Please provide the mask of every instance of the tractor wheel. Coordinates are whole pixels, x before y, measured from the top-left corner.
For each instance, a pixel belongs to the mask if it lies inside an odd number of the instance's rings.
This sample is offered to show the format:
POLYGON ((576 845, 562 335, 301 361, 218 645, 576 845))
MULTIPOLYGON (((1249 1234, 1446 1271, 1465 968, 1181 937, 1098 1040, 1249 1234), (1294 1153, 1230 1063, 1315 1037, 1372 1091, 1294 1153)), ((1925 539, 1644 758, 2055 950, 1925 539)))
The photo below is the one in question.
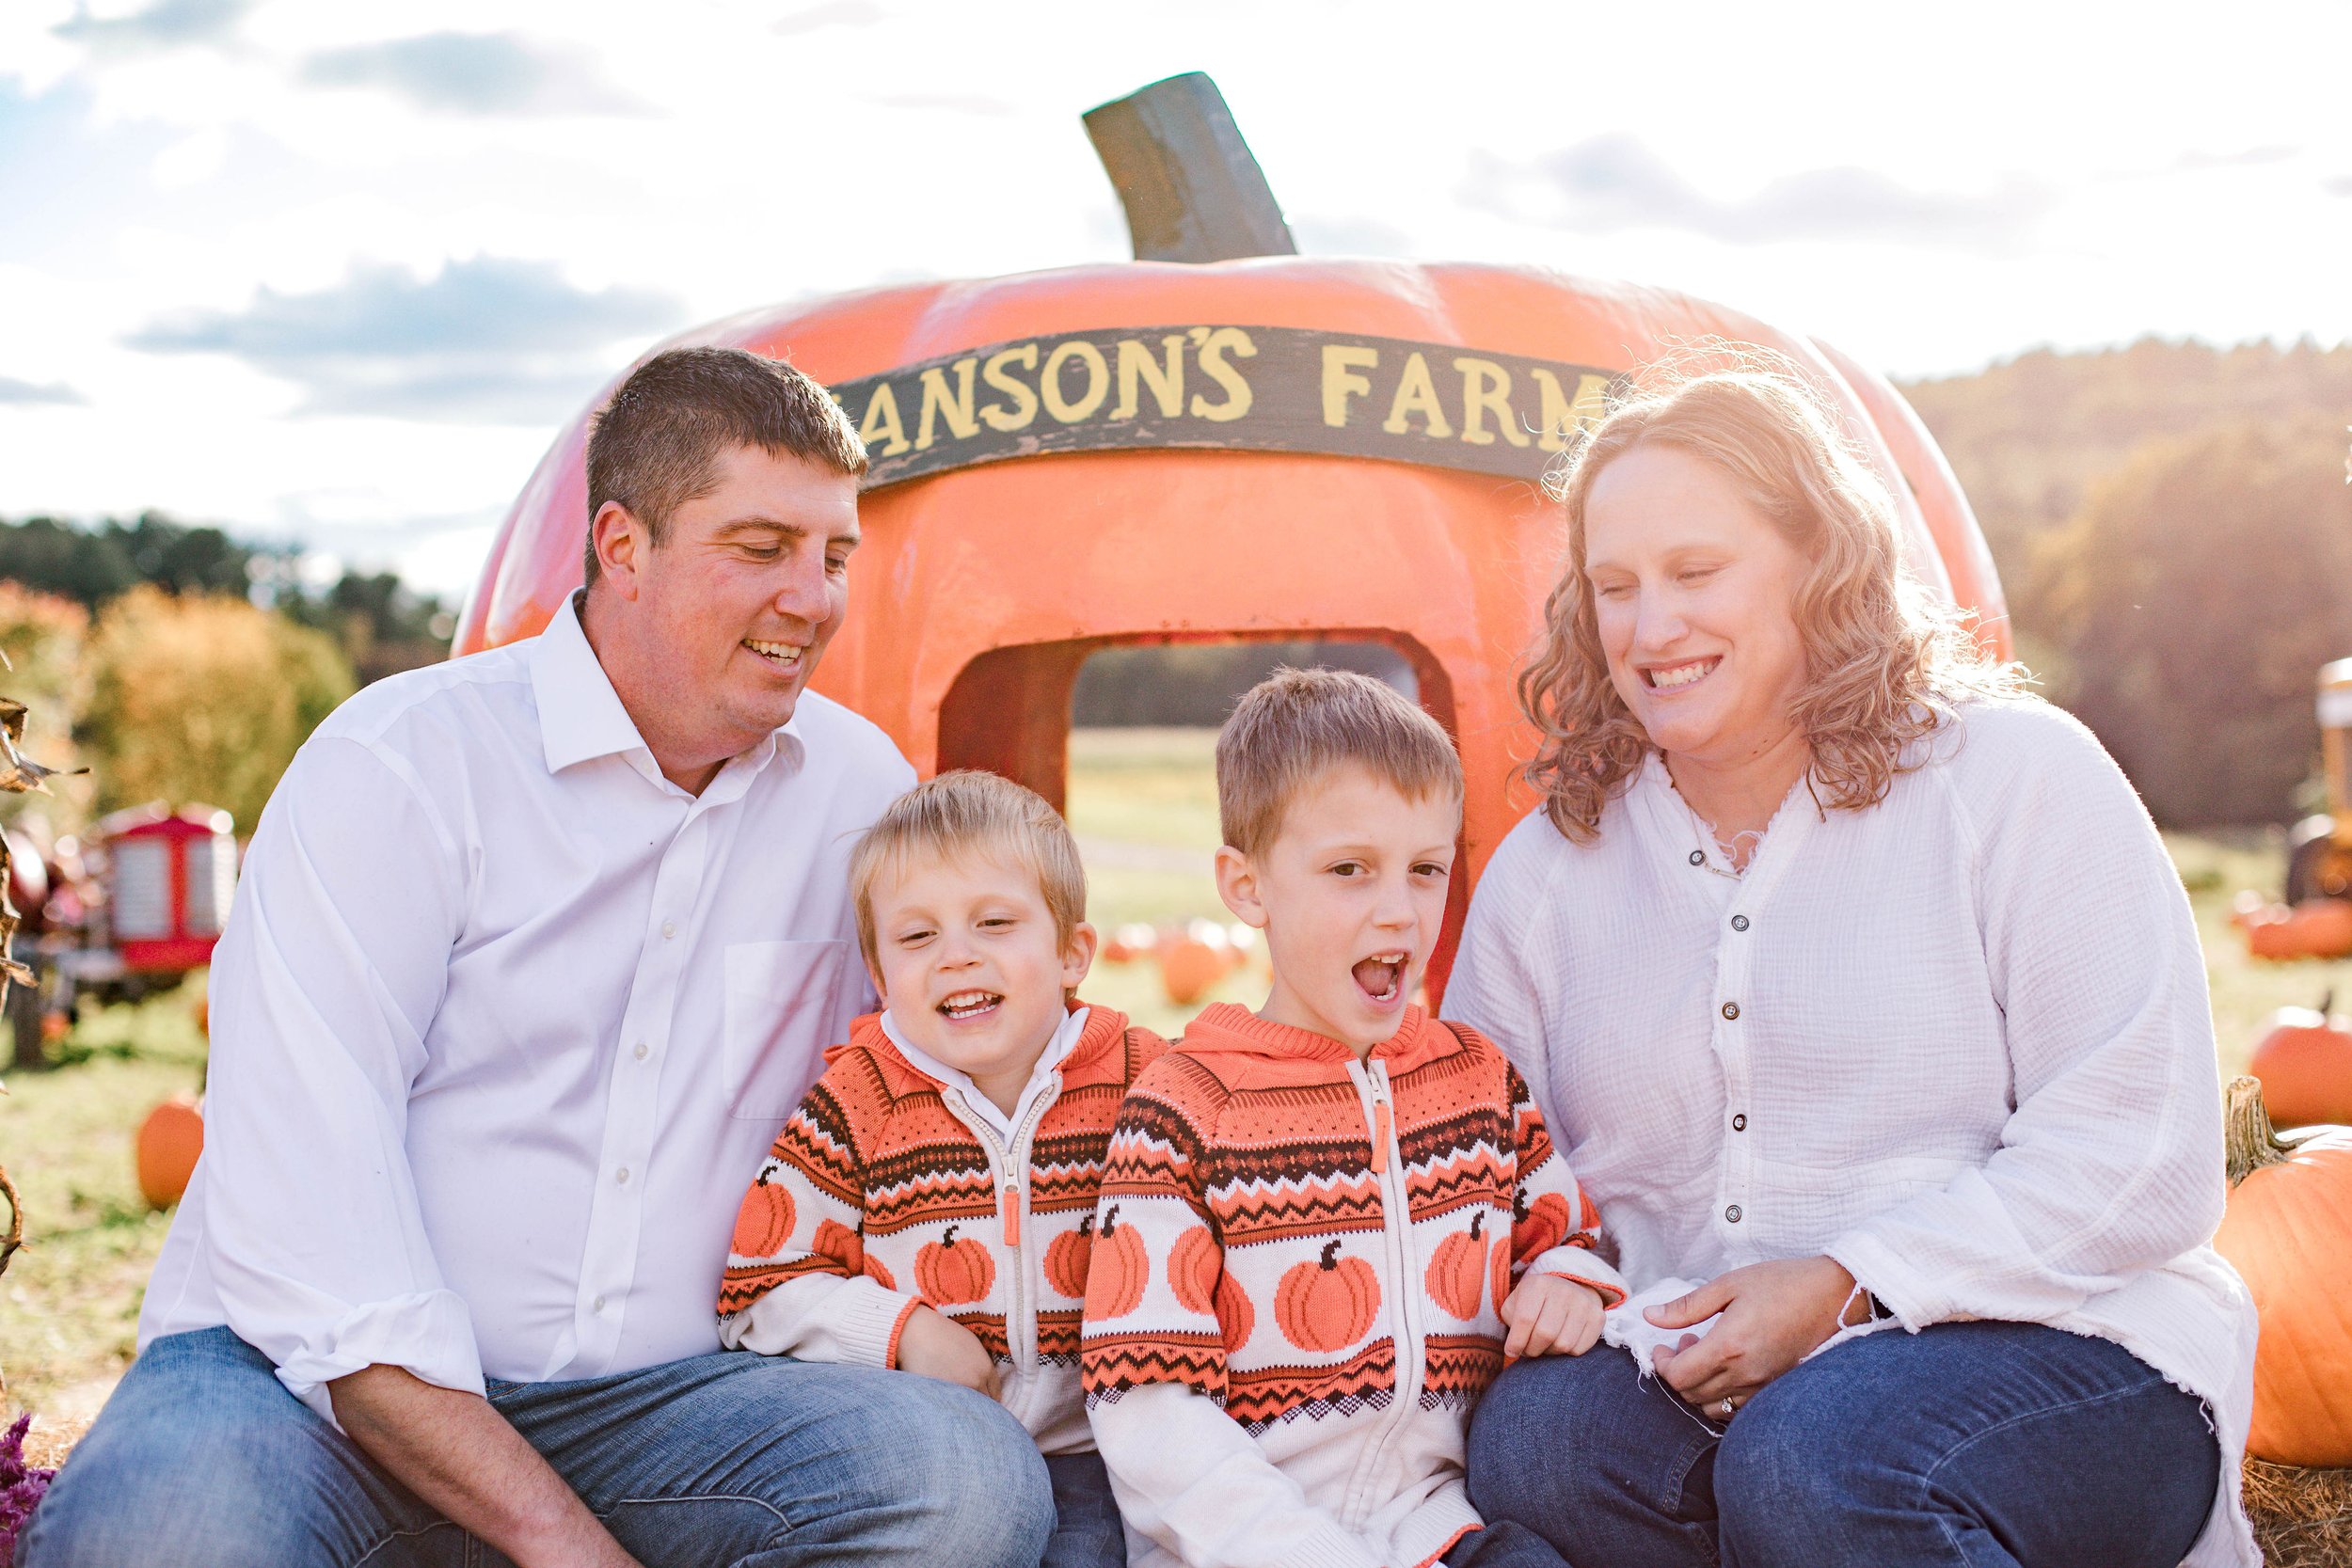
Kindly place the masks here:
POLYGON ((2327 816, 2318 816, 2303 819, 2290 832, 2284 899, 2292 906, 2317 897, 2352 897, 2352 852, 2338 846, 2333 839, 2333 820, 2327 816))

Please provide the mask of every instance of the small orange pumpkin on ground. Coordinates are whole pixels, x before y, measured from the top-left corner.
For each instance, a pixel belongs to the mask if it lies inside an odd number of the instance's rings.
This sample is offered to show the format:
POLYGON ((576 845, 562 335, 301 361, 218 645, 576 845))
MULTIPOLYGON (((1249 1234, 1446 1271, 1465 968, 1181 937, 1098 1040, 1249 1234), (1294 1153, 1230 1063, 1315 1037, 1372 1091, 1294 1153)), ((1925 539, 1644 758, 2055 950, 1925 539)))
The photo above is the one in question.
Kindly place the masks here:
POLYGON ((1454 1318, 1466 1320, 1477 1318, 1487 1274, 1487 1251, 1482 1233, 1486 1212, 1482 1210, 1473 1215, 1469 1231, 1451 1234, 1438 1243, 1425 1274, 1425 1282, 1430 1298, 1454 1318))
POLYGON ((2252 920, 2244 927, 2250 956, 2266 959, 2331 958, 2352 955, 2352 901, 2319 897, 2252 920))
POLYGON ((1056 1236, 1048 1247, 1043 1265, 1047 1282, 1062 1296, 1081 1299, 1085 1296, 1093 1236, 1093 1214, 1083 1215, 1075 1231, 1065 1231, 1056 1236))
POLYGON ((735 1256, 746 1258, 771 1258, 781 1251, 790 1235, 795 1219, 794 1204, 788 1192, 779 1184, 769 1181, 764 1175, 747 1191, 737 1218, 729 1249, 735 1256))
POLYGON ((176 1095, 155 1107, 142 1123, 135 1139, 136 1178, 143 1196, 151 1206, 161 1211, 179 1201, 190 1181, 203 1146, 203 1121, 199 1107, 192 1096, 176 1095))
POLYGON ((2275 1125, 2296 1126, 2324 1123, 2352 1123, 2352 1032, 2327 1015, 2332 993, 2314 1010, 2285 1006, 2272 1013, 2251 1056, 2249 1071, 2261 1082, 2264 1103, 2275 1125))
POLYGON ((1189 1006, 1197 1001, 1229 973, 1224 951, 1189 937, 1169 944, 1160 955, 1163 987, 1169 1001, 1176 1006, 1189 1006))
POLYGON ((2352 1298, 2342 1290, 2341 1264, 2352 1234, 2352 1129, 2330 1127, 2288 1143, 2275 1136, 2257 1080, 2241 1076, 2228 1087, 2227 1145, 2232 1193, 2214 1243, 2244 1278, 2260 1317, 2249 1453, 2279 1465, 2333 1469, 2352 1466, 2352 1298))
POLYGON ((1510 1243, 1515 1253, 1532 1258, 1559 1244, 1566 1238, 1570 1228, 1568 1206, 1565 1197, 1555 1192, 1538 1195, 1532 1206, 1515 1197, 1515 1216, 1510 1243))
POLYGON ((940 1241, 926 1244, 917 1251, 915 1268, 917 1287, 924 1299, 934 1307, 959 1305, 984 1299, 993 1280, 994 1267, 984 1244, 968 1237, 958 1241, 954 1225, 944 1229, 940 1241))
POLYGON ((1131 1226, 1120 1228, 1115 1221, 1120 1208, 1114 1204, 1104 1212, 1092 1247, 1087 1281, 1084 1314, 1088 1320, 1106 1320, 1124 1316, 1139 1306, 1149 1279, 1150 1259, 1141 1238, 1131 1226))
POLYGON ((1340 1240, 1335 1238, 1326 1243, 1317 1262, 1295 1264, 1282 1275, 1276 1294, 1276 1323, 1286 1338, 1300 1349, 1318 1354, 1343 1350, 1359 1340, 1375 1322, 1382 1297, 1377 1275, 1370 1263, 1360 1258, 1339 1259, 1340 1240))

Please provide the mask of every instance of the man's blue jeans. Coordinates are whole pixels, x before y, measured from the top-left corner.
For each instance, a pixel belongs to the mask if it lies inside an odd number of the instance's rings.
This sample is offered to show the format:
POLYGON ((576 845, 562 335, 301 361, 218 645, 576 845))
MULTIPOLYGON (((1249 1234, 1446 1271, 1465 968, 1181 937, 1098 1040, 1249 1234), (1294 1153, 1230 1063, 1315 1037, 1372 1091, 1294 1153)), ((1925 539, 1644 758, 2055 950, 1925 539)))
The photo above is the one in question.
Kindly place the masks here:
POLYGON ((1574 1568, 2175 1568, 2199 1537, 2216 1496, 2220 1449, 2201 1404, 2119 1346, 2038 1325, 1976 1322, 1876 1333, 1829 1350, 1769 1385, 1724 1427, 1700 1418, 1616 1349, 1518 1361, 1498 1379, 1476 1412, 1468 1447, 1472 1501, 1491 1520, 1512 1521, 1545 1537, 1574 1568))
MULTIPOLYGON (((646 1568, 781 1568, 846 1563, 1036 1568, 1056 1517, 1045 1465, 1025 1431, 993 1401, 937 1380, 723 1352, 612 1377, 557 1384, 491 1384, 491 1400, 646 1568)), ((159 1338, 138 1358, 36 1512, 16 1555, 20 1568, 501 1568, 508 1560, 438 1516, 282 1388, 262 1354, 223 1327, 159 1338)))

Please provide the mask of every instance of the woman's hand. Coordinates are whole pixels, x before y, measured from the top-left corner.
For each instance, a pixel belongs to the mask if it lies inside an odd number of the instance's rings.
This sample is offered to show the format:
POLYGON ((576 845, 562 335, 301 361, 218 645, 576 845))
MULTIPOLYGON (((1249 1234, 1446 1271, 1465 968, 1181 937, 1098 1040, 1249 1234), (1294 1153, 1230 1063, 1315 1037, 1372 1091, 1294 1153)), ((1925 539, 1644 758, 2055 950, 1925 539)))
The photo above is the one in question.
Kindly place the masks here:
POLYGON ((1725 1418, 1724 1401, 1740 1405, 1832 1336, 1856 1290, 1855 1281, 1844 1267, 1824 1256, 1756 1264, 1731 1270, 1678 1299, 1645 1311, 1650 1323, 1667 1329, 1689 1327, 1721 1312, 1721 1320, 1703 1337, 1685 1336, 1680 1347, 1657 1350, 1653 1368, 1682 1398, 1712 1418, 1725 1418))
POLYGON ((927 1306, 916 1307, 900 1332, 897 1364, 898 1369, 966 1386, 995 1400, 999 1395, 998 1377, 993 1358, 972 1331, 927 1306))
POLYGON ((1565 1276, 1529 1273, 1503 1302, 1499 1313, 1509 1331, 1503 1350, 1507 1358, 1561 1354, 1579 1356, 1593 1347, 1602 1331, 1605 1309, 1602 1296, 1589 1286, 1565 1276))

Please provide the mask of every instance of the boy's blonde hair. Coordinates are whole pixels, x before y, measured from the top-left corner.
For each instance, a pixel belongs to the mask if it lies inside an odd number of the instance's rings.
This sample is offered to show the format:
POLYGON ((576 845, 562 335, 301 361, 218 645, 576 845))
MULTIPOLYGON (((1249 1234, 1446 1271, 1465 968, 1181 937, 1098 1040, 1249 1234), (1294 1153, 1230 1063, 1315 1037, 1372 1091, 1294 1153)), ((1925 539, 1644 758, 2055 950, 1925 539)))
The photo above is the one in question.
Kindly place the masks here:
POLYGON ((1216 755, 1220 827, 1226 845, 1255 857, 1278 836, 1287 808, 1299 793, 1333 768, 1353 763, 1416 800, 1442 792, 1460 803, 1465 785, 1459 758, 1444 729, 1419 705, 1378 679, 1350 671, 1280 669, 1244 695, 1219 733, 1216 755))
POLYGON ((878 966, 872 894, 879 883, 902 877, 916 863, 982 856, 1033 875, 1055 925, 1058 942, 1066 949, 1086 911, 1086 880, 1076 846, 1063 817, 1037 793, 998 774, 961 768, 938 775, 898 798, 863 836, 850 856, 849 874, 862 954, 870 971, 878 966))

